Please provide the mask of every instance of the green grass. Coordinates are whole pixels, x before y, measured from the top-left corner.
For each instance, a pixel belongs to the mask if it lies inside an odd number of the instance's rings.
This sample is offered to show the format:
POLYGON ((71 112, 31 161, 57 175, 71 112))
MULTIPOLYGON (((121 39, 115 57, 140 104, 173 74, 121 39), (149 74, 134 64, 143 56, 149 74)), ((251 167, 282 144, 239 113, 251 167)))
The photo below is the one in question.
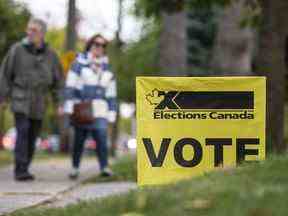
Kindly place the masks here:
POLYGON ((34 216, 39 215, 52 216, 68 216, 113 215, 132 216, 143 215, 147 216, 162 215, 167 215, 171 216, 175 215, 216 216, 276 216, 287 216, 288 208, 288 155, 269 158, 264 162, 245 164, 238 168, 212 172, 201 177, 196 178, 180 182, 172 185, 148 187, 139 189, 126 195, 110 197, 105 199, 88 202, 84 202, 61 209, 33 209, 17 212, 12 216, 34 216))
POLYGON ((106 177, 97 176, 93 177, 85 182, 86 183, 108 182, 115 181, 131 181, 136 182, 137 178, 137 174, 136 169, 137 169, 136 162, 136 157, 131 155, 128 155, 116 161, 111 167, 111 168, 115 175, 111 177, 108 178, 106 177))
POLYGON ((9 164, 13 161, 13 156, 11 152, 5 151, 0 151, 0 167, 2 167, 9 164))
POLYGON ((286 144, 288 140, 288 105, 285 106, 284 119, 284 124, 285 122, 284 127, 284 137, 286 144))
POLYGON ((119 121, 119 129, 123 134, 123 132, 129 134, 131 134, 131 126, 132 128, 131 123, 131 119, 120 118, 119 121))

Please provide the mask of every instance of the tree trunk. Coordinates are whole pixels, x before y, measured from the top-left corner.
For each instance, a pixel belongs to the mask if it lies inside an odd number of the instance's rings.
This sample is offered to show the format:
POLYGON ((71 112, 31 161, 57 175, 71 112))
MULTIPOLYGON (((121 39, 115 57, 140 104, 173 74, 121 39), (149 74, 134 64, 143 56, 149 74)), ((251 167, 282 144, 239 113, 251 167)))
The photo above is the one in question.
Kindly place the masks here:
POLYGON ((69 0, 68 9, 67 27, 66 36, 66 51, 70 51, 68 50, 74 51, 76 47, 77 36, 76 29, 77 17, 76 4, 76 0, 69 0))
POLYGON ((167 12, 162 12, 162 31, 160 37, 160 42, 159 46, 160 50, 159 56, 160 54, 159 64, 162 74, 168 76, 187 76, 187 65, 186 36, 187 20, 186 11, 178 12, 171 14, 165 13, 167 12))
POLYGON ((123 14, 124 6, 123 4, 124 0, 118 0, 119 2, 118 14, 117 19, 117 29, 115 37, 116 39, 117 47, 120 49, 122 47, 122 43, 121 36, 123 24, 123 14))
MULTIPOLYGON (((68 0, 68 11, 67 22, 66 37, 66 41, 65 48, 66 52, 70 51, 74 51, 76 50, 77 36, 77 32, 76 28, 77 22, 77 15, 76 0, 68 0)), ((68 116, 65 115, 58 119, 58 123, 60 134, 60 151, 64 153, 67 153, 70 149, 69 145, 71 145, 72 135, 70 129, 65 126, 69 120, 68 121, 68 116)))
POLYGON ((262 0, 261 5, 262 6, 263 20, 260 33, 259 50, 257 61, 257 68, 260 74, 267 77, 267 128, 266 132, 267 136, 267 149, 279 153, 283 153, 286 149, 286 144, 284 141, 284 113, 285 91, 285 76, 286 72, 285 63, 285 52, 287 32, 287 25, 286 23, 288 19, 288 0, 262 0))
POLYGON ((247 75, 251 74, 252 70, 252 63, 254 43, 254 37, 255 33, 251 28, 247 27, 241 27, 241 21, 243 18, 243 12, 245 9, 244 1, 240 0, 232 3, 224 9, 219 19, 219 24, 213 52, 212 64, 212 68, 215 72, 216 75, 247 75))
MULTIPOLYGON (((119 56, 122 54, 122 50, 121 49, 123 44, 121 38, 122 29, 123 25, 123 16, 124 4, 123 6, 124 0, 119 0, 119 4, 117 20, 117 29, 115 37, 116 39, 117 52, 119 56)), ((119 130, 119 117, 120 119, 119 112, 119 105, 117 109, 117 114, 115 123, 111 126, 111 134, 110 132, 111 138, 111 146, 110 150, 111 156, 115 157, 116 156, 116 152, 118 145, 117 140, 118 142, 119 130)), ((117 79, 116 73, 115 75, 116 79, 117 79)))

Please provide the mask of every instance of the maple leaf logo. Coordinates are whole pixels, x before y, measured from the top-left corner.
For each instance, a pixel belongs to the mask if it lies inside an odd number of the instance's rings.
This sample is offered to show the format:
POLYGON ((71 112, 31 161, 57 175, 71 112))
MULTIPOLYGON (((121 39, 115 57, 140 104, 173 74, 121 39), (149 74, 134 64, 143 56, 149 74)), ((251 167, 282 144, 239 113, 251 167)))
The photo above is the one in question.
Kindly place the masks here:
POLYGON ((155 105, 155 106, 159 104, 164 98, 164 96, 163 95, 159 96, 159 90, 155 89, 153 90, 152 91, 152 92, 146 95, 146 99, 150 104, 151 105, 155 105))

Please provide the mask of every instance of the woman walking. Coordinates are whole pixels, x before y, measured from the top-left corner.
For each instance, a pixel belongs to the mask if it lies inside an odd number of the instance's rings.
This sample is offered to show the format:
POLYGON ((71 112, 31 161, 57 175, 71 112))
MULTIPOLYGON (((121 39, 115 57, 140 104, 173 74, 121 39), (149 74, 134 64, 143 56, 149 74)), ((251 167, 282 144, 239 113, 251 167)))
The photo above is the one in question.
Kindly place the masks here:
POLYGON ((109 123, 114 123, 116 119, 116 112, 117 108, 116 99, 116 81, 114 75, 109 69, 109 62, 106 53, 107 40, 101 35, 97 34, 88 41, 84 52, 78 55, 69 72, 66 80, 64 112, 69 114, 71 117, 71 122, 75 130, 75 135, 72 156, 72 170, 70 174, 70 178, 75 179, 79 176, 80 163, 85 141, 88 135, 91 134, 93 139, 96 141, 96 148, 102 176, 111 176, 112 173, 108 166, 107 132, 109 123), (83 113, 86 114, 86 119, 83 120, 83 113), (87 110, 91 110, 90 114, 87 110))

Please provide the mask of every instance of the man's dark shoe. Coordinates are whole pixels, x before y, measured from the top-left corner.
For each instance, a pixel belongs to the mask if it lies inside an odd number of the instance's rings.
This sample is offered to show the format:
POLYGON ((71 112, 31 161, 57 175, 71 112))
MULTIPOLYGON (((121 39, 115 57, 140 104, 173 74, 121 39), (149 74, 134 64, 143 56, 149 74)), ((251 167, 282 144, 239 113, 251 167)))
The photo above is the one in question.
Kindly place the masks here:
POLYGON ((31 181, 35 180, 35 179, 34 175, 31 174, 27 172, 27 173, 16 174, 15 176, 15 180, 18 181, 31 181))

